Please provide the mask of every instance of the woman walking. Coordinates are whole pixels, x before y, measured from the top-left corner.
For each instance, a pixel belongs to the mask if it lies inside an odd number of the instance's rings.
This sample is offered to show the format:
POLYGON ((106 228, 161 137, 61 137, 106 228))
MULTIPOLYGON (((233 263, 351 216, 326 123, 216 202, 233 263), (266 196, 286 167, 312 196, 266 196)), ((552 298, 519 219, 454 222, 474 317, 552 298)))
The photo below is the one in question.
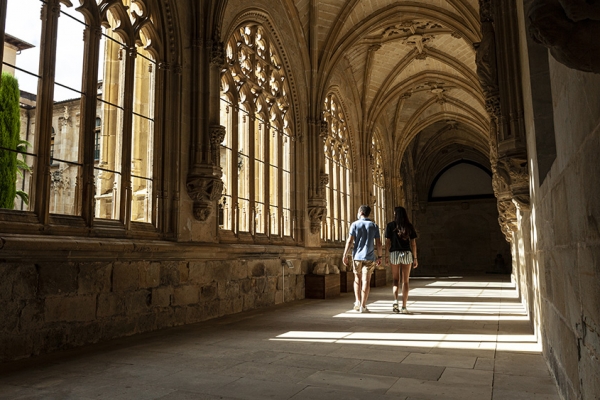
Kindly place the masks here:
POLYGON ((394 212, 395 216, 395 220, 387 224, 385 232, 386 242, 386 248, 389 253, 389 258, 391 266, 393 278, 393 294, 394 298, 393 309, 393 313, 399 313, 398 302, 398 291, 401 272, 402 276, 402 307, 401 311, 404 315, 409 313, 406 307, 409 289, 409 276, 412 268, 417 268, 418 264, 417 259, 416 232, 413 226, 410 222, 405 207, 395 207, 394 212))

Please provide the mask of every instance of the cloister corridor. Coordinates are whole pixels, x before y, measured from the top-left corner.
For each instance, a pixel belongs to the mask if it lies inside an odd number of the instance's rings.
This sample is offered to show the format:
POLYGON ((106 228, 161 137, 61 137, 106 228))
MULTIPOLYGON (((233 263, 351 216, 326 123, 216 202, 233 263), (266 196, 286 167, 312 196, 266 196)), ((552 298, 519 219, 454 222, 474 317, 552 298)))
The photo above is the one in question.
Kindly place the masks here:
POLYGON ((353 293, 342 293, 339 298, 323 300, 306 299, 236 314, 203 322, 115 340, 100 344, 4 364, 0 373, 0 399, 332 399, 494 399, 559 399, 555 384, 550 375, 528 316, 508 275, 489 275, 480 277, 412 278, 408 307, 411 315, 392 314, 391 286, 372 288, 369 304, 371 314, 361 314, 352 310, 353 293))

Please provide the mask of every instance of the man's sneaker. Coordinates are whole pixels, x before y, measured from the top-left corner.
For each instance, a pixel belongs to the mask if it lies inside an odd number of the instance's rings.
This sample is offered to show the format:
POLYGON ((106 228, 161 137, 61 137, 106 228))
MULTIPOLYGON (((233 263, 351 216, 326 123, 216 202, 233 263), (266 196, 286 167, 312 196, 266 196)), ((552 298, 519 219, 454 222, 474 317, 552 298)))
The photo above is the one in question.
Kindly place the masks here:
POLYGON ((393 311, 394 313, 398 313, 400 312, 399 309, 398 305, 399 304, 395 303, 393 305, 393 311))
POLYGON ((370 312, 366 306, 361 308, 360 309, 360 313, 370 313, 370 312))
POLYGON ((359 311, 360 309, 360 304, 359 302, 355 302, 354 305, 353 309, 356 311, 359 311))
POLYGON ((401 312, 403 314, 410 314, 407 309, 406 307, 402 307, 401 312))

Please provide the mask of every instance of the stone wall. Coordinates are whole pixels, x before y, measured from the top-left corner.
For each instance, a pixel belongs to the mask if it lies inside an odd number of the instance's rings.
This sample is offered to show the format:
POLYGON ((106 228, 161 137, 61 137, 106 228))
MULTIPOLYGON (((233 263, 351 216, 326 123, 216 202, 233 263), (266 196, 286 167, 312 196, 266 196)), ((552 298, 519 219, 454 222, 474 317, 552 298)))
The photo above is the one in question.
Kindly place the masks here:
POLYGON ((511 261, 510 248, 501 231, 498 222, 498 213, 495 199, 483 200, 458 201, 446 202, 429 202, 425 210, 417 211, 414 223, 419 235, 417 241, 419 265, 411 274, 415 276, 445 276, 459 274, 484 274, 488 272, 495 272, 494 260, 498 253, 502 254, 506 265, 506 273, 510 269, 511 261))
POLYGON ((544 48, 542 53, 528 40, 522 13, 521 26, 524 81, 525 115, 531 183, 531 210, 524 210, 519 217, 519 229, 515 234, 513 253, 519 255, 515 259, 514 278, 519 284, 522 299, 526 302, 537 333, 543 345, 544 355, 557 382, 562 397, 566 399, 591 399, 600 397, 600 382, 597 377, 600 366, 600 211, 600 164, 597 157, 600 152, 600 75, 576 71, 557 62, 544 48), (554 139, 556 143, 554 158, 546 174, 544 164, 549 157, 548 149, 539 144, 546 139, 554 139), (553 117, 553 126, 536 117, 536 110, 550 106, 553 117), (536 96, 536 89, 544 80, 551 85, 551 98, 536 96))
MULTIPOLYGON (((94 263, 92 255, 72 262, 49 250, 46 257, 30 253, 26 262, 10 262, 11 254, 18 255, 9 249, 11 242, 8 238, 1 255, 10 259, 0 262, 0 362, 174 326, 195 323, 209 319, 304 298, 304 274, 312 270, 312 262, 318 258, 341 254, 341 250, 303 255, 304 258, 276 255, 282 252, 282 248, 265 249, 257 248, 254 254, 236 255, 234 251, 193 246, 193 252, 200 255, 186 260, 165 260, 177 253, 189 255, 191 246, 163 245, 169 251, 153 260, 138 259, 128 251, 98 254, 94 263), (281 261, 284 257, 293 262, 294 268, 282 267, 281 261), (208 259, 211 253, 214 258, 227 254, 230 259, 222 260, 208 259), (285 271, 285 283, 281 273, 285 271)), ((76 254, 77 245, 69 243, 76 254)))

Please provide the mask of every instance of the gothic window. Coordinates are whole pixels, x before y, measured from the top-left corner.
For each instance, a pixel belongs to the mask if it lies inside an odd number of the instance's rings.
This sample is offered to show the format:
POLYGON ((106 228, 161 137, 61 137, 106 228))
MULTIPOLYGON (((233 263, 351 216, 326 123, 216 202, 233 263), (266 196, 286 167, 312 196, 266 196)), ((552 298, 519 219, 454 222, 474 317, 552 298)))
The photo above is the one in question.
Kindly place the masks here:
POLYGON ((386 221, 385 210, 385 184, 382 160, 382 150, 380 142, 375 135, 372 140, 372 150, 371 148, 372 159, 373 189, 372 187, 374 198, 373 215, 372 220, 379 225, 382 230, 385 228, 386 221))
POLYGON ((244 232, 276 238, 292 237, 291 205, 292 201, 292 182, 291 171, 293 148, 292 122, 293 118, 290 108, 289 92, 286 74, 276 47, 262 26, 249 23, 238 28, 226 44, 226 55, 227 69, 223 74, 221 88, 221 123, 226 129, 226 134, 221 146, 221 162, 224 184, 224 193, 220 201, 222 216, 220 223, 222 229, 237 234, 244 232))
POLYGON ((36 195, 23 210, 34 211, 44 221, 58 214, 119 221, 128 230, 130 221, 155 223, 156 205, 153 192, 154 170, 155 90, 159 40, 150 10, 145 0, 80 0, 77 4, 58 0, 8 0, 0 3, 0 7, 6 7, 5 44, 8 37, 19 51, 16 56, 3 52, 3 67, 10 68, 18 79, 21 91, 21 138, 32 144, 24 156, 32 174, 24 174, 22 185, 25 191, 36 195), (95 194, 84 190, 95 186, 95 194), (51 125, 58 126, 55 133, 51 125))
POLYGON ((348 130, 345 115, 337 96, 333 93, 327 96, 324 106, 324 116, 328 129, 324 147, 325 157, 325 173, 328 174, 329 179, 325 189, 325 193, 327 204, 327 215, 322 227, 321 234, 322 240, 340 242, 346 239, 351 221, 350 200, 351 164, 348 130))

